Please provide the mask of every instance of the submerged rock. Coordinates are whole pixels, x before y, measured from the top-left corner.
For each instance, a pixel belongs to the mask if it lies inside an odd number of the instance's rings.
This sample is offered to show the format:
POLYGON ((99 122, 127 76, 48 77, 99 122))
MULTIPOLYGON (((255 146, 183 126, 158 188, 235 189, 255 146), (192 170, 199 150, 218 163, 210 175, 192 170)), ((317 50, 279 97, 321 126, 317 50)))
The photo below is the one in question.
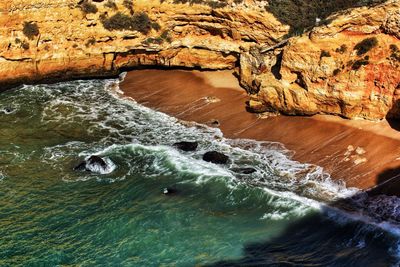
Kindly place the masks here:
POLYGON ((192 142, 184 141, 180 142, 177 142, 172 145, 178 149, 185 151, 194 151, 196 150, 198 146, 198 142, 192 142))
POLYGON ((78 164, 78 165, 73 168, 73 170, 78 171, 86 171, 86 161, 84 161, 78 164))
POLYGON ((170 187, 165 188, 163 190, 163 194, 166 195, 174 195, 178 194, 178 190, 176 188, 170 187))
POLYGON ((229 158, 229 157, 219 152, 215 151, 209 151, 211 152, 206 152, 203 156, 203 160, 209 162, 217 164, 225 164, 228 162, 229 158))
POLYGON ((107 164, 106 160, 98 156, 92 155, 87 159, 83 161, 75 167, 74 166, 74 170, 79 171, 84 171, 100 173, 107 173, 111 172, 112 167, 108 165, 110 164, 107 164))
POLYGON ((232 171, 237 173, 244 174, 251 174, 257 171, 255 168, 247 167, 249 168, 233 168, 232 171))
POLYGON ((13 113, 15 109, 12 107, 7 106, 9 107, 4 107, 3 110, 4 113, 7 114, 13 113))
POLYGON ((92 165, 96 165, 97 164, 102 167, 105 168, 107 167, 107 163, 102 158, 98 156, 92 156, 87 160, 88 164, 92 165))

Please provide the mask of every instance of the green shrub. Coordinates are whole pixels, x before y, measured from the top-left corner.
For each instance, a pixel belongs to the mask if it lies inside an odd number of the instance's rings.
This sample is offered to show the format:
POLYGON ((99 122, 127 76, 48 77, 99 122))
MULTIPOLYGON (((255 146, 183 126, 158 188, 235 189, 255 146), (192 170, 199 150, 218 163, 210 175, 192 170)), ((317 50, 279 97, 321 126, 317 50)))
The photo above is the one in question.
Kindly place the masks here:
POLYGON ((353 49, 357 51, 357 55, 359 56, 363 55, 368 52, 373 48, 377 46, 378 42, 377 38, 375 37, 371 37, 373 38, 369 38, 365 39, 356 45, 353 49))
POLYGON ((130 30, 132 28, 131 23, 131 17, 122 13, 119 12, 114 15, 108 18, 106 17, 103 19, 102 20, 103 25, 105 29, 112 31, 113 30, 124 30, 128 29, 130 30))
POLYGON ((160 36, 155 38, 151 37, 146 39, 143 43, 148 44, 161 44, 165 42, 165 41, 169 43, 172 41, 171 37, 170 37, 168 32, 166 29, 165 32, 164 30, 160 36))
POLYGON ((400 62, 400 50, 396 45, 392 44, 391 46, 390 44, 390 49, 392 53, 391 52, 390 59, 391 59, 395 61, 400 62))
POLYGON ((123 6, 127 8, 127 9, 131 11, 132 14, 133 12, 133 1, 131 0, 124 0, 123 2, 123 6))
POLYGON ((391 59, 396 60, 394 61, 400 62, 400 53, 392 53, 391 55, 391 59))
POLYGON ((96 39, 95 38, 91 38, 86 42, 85 46, 88 47, 94 45, 96 43, 96 39))
POLYGON ((336 69, 333 71, 333 75, 336 76, 342 71, 340 69, 336 69))
POLYGON ((151 24, 151 28, 152 28, 157 31, 158 31, 162 28, 161 27, 157 22, 152 22, 151 24))
POLYGON ((206 3, 204 3, 212 8, 222 8, 227 6, 228 4, 226 2, 222 1, 206 1, 206 3))
POLYGON ((331 55, 328 51, 322 50, 320 55, 320 59, 322 59, 324 57, 331 57, 331 55))
POLYGON ((143 12, 133 15, 131 20, 133 29, 138 31, 144 34, 147 34, 151 29, 151 21, 147 14, 143 12))
POLYGON ((34 39, 34 37, 39 35, 39 29, 36 23, 30 22, 24 22, 23 29, 23 34, 29 38, 30 39, 34 39))
POLYGON ((141 32, 143 34, 149 33, 152 28, 155 27, 159 30, 160 26, 151 20, 145 12, 136 13, 132 16, 127 15, 120 12, 118 12, 112 16, 108 18, 103 19, 102 21, 104 28, 110 31, 117 30, 133 30, 141 32))
POLYGON ((400 50, 395 44, 391 44, 390 47, 390 49, 393 53, 398 52, 400 51, 400 50))
POLYGON ((262 4, 266 3, 264 8, 271 13, 281 22, 290 26, 291 27, 289 37, 293 34, 295 28, 307 31, 316 25, 316 18, 322 19, 320 20, 319 25, 327 23, 331 20, 330 15, 342 12, 348 12, 350 8, 373 5, 385 2, 388 0, 257 0, 254 2, 261 2, 262 4))
POLYGON ((21 45, 21 46, 24 50, 28 50, 30 47, 29 43, 27 41, 23 41, 21 45))
POLYGON ((169 42, 168 43, 172 42, 172 39, 170 35, 169 37, 169 32, 166 30, 159 35, 161 36, 155 37, 157 38, 151 37, 148 38, 144 41, 142 42, 145 44, 161 44, 165 42, 169 42))
POLYGON ((174 0, 173 3, 176 4, 183 4, 190 3, 190 0, 174 0))
POLYGON ((165 32, 164 30, 160 36, 162 39, 170 43, 172 40, 172 38, 170 36, 168 31, 166 29, 165 32))
POLYGON ((365 66, 369 64, 369 57, 365 57, 364 59, 360 59, 356 61, 352 64, 352 70, 357 70, 361 68, 361 66, 365 66))
POLYGON ((101 21, 102 21, 108 18, 107 12, 100 14, 99 19, 101 21))
POLYGON ((119 9, 118 8, 115 2, 113 1, 115 0, 108 0, 104 5, 105 7, 110 8, 115 10, 119 9))
POLYGON ((189 5, 198 4, 202 4, 207 5, 213 8, 222 8, 228 5, 228 4, 226 1, 222 0, 174 0, 173 3, 176 4, 191 4, 189 5))
POLYGON ((155 38, 149 37, 151 38, 147 38, 144 42, 146 44, 161 44, 165 41, 160 37, 155 38))
POLYGON ((336 50, 337 53, 344 54, 347 50, 347 46, 344 44, 342 45, 338 48, 336 50))
POLYGON ((87 14, 92 13, 94 14, 98 12, 97 6, 92 3, 88 0, 83 1, 80 5, 80 9, 81 9, 83 13, 87 14))

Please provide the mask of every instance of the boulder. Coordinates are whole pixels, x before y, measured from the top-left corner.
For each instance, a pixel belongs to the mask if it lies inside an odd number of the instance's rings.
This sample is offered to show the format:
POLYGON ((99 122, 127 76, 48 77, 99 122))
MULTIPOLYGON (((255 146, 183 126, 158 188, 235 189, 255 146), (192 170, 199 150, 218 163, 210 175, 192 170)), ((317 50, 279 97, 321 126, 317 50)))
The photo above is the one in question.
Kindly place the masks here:
POLYGON ((178 142, 173 144, 174 147, 183 151, 194 151, 196 150, 198 146, 198 142, 197 142, 181 141, 183 142, 178 142))
POLYGON ((233 168, 232 171, 237 173, 244 174, 251 174, 257 171, 255 168, 247 167, 249 168, 233 168))
POLYGON ((87 161, 88 164, 91 165, 98 165, 103 168, 107 168, 107 164, 104 159, 98 156, 92 155, 87 161))
POLYGON ((207 122, 206 121, 206 125, 210 126, 211 127, 219 127, 220 125, 220 124, 219 120, 215 119, 213 119, 211 120, 207 122))
POLYGON ((203 160, 209 162, 217 164, 225 164, 228 162, 229 158, 229 157, 219 152, 215 151, 208 151, 210 152, 206 152, 203 156, 203 160))
POLYGON ((14 108, 7 106, 9 107, 5 107, 3 110, 3 111, 5 114, 9 114, 13 112, 14 110, 14 108))
POLYGON ((102 158, 98 156, 92 155, 87 159, 83 161, 76 166, 75 165, 74 170, 79 171, 98 172, 100 173, 105 172, 108 167, 108 166, 105 160, 102 158))
POLYGON ((163 194, 165 195, 169 195, 169 196, 178 194, 178 190, 172 187, 168 187, 163 189, 163 194))

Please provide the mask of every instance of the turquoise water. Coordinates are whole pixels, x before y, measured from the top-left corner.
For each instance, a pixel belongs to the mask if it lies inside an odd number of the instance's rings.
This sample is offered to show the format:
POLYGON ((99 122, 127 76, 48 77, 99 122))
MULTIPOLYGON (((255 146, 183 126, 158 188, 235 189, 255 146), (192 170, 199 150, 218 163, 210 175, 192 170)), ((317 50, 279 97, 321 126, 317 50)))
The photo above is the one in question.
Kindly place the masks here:
POLYGON ((186 126, 175 119, 121 98, 115 90, 118 80, 91 80, 70 82, 48 85, 25 86, 1 94, 0 100, 0 266, 192 266, 197 265, 220 266, 398 266, 397 199, 383 197, 379 203, 389 203, 391 215, 380 219, 376 200, 367 198, 361 193, 334 182, 317 166, 303 164, 290 160, 291 153, 278 143, 225 139, 219 130, 198 125, 186 126), (110 170, 104 174, 74 171, 73 167, 87 157, 94 154, 107 158, 110 170), (218 150, 230 156, 230 164, 221 166, 201 161, 202 154, 210 150, 218 150), (199 141, 199 149, 195 152, 181 152, 170 145, 181 140, 199 141), (349 197, 356 199, 347 213, 324 205, 349 197), (232 168, 252 166, 258 171, 249 175, 235 173, 232 168), (163 191, 165 187, 176 188, 177 194, 164 196, 163 191))

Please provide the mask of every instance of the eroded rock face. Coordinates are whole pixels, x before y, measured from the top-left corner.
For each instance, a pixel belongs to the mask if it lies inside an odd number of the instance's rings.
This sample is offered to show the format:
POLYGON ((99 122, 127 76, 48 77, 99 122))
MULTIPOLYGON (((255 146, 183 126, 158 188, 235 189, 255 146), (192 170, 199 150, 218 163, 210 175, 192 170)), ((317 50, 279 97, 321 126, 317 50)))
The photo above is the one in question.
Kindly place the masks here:
MULTIPOLYGON (((335 10, 314 15, 320 8, 308 9, 306 5, 299 7, 298 11, 311 10, 302 23, 297 23, 302 16, 295 14, 297 1, 288 0, 282 1, 229 1, 222 7, 216 8, 211 4, 177 4, 170 0, 136 0, 133 7, 123 3, 123 0, 107 1, 47 0, 12 0, 0 4, 0 89, 22 83, 36 82, 45 79, 66 79, 83 76, 95 77, 116 74, 126 68, 145 66, 183 67, 209 69, 237 69, 241 84, 250 94, 249 108, 257 112, 277 110, 286 114, 297 115, 323 113, 335 114, 350 118, 382 119, 386 116, 400 117, 400 51, 395 50, 400 47, 400 4, 398 0, 342 1, 343 7, 335 5, 335 10), (365 39, 375 40, 370 48, 362 47, 365 39), (310 25, 315 16, 316 25, 310 25)), ((325 1, 319 1, 319 5, 325 6, 325 1)))
POLYGON ((242 83, 248 88, 257 88, 251 97, 250 108, 259 112, 273 110, 277 110, 290 115, 310 115, 321 113, 340 115, 349 118, 381 119, 386 116, 400 118, 399 105, 400 63, 397 50, 400 46, 399 33, 399 19, 400 1, 391 1, 370 9, 364 8, 355 9, 343 14, 339 14, 330 18, 332 20, 329 24, 313 28, 309 33, 290 39, 284 47, 272 50, 260 56, 255 56, 249 53, 242 58, 241 66, 250 66, 254 62, 260 66, 265 66, 262 70, 258 69, 242 68, 242 83))
POLYGON ((282 24, 270 14, 259 11, 260 7, 236 9, 231 6, 216 10, 206 5, 173 4, 172 1, 139 0, 134 2, 134 14, 144 14, 150 19, 149 30, 142 19, 138 23, 146 26, 135 30, 135 21, 130 25, 117 25, 120 21, 114 21, 106 28, 104 22, 117 14, 126 20, 131 15, 131 9, 121 0, 96 2, 73 0, 13 0, 0 2, 0 47, 0 80, 4 85, 53 78, 64 78, 80 76, 97 76, 115 74, 122 68, 141 66, 149 66, 184 67, 210 69, 231 69, 235 67, 242 50, 258 42, 272 44, 283 35, 287 34, 289 27, 282 24), (24 23, 36 24, 40 33, 28 36, 24 32, 24 23), (82 7, 82 1, 90 4, 93 8, 82 7))

